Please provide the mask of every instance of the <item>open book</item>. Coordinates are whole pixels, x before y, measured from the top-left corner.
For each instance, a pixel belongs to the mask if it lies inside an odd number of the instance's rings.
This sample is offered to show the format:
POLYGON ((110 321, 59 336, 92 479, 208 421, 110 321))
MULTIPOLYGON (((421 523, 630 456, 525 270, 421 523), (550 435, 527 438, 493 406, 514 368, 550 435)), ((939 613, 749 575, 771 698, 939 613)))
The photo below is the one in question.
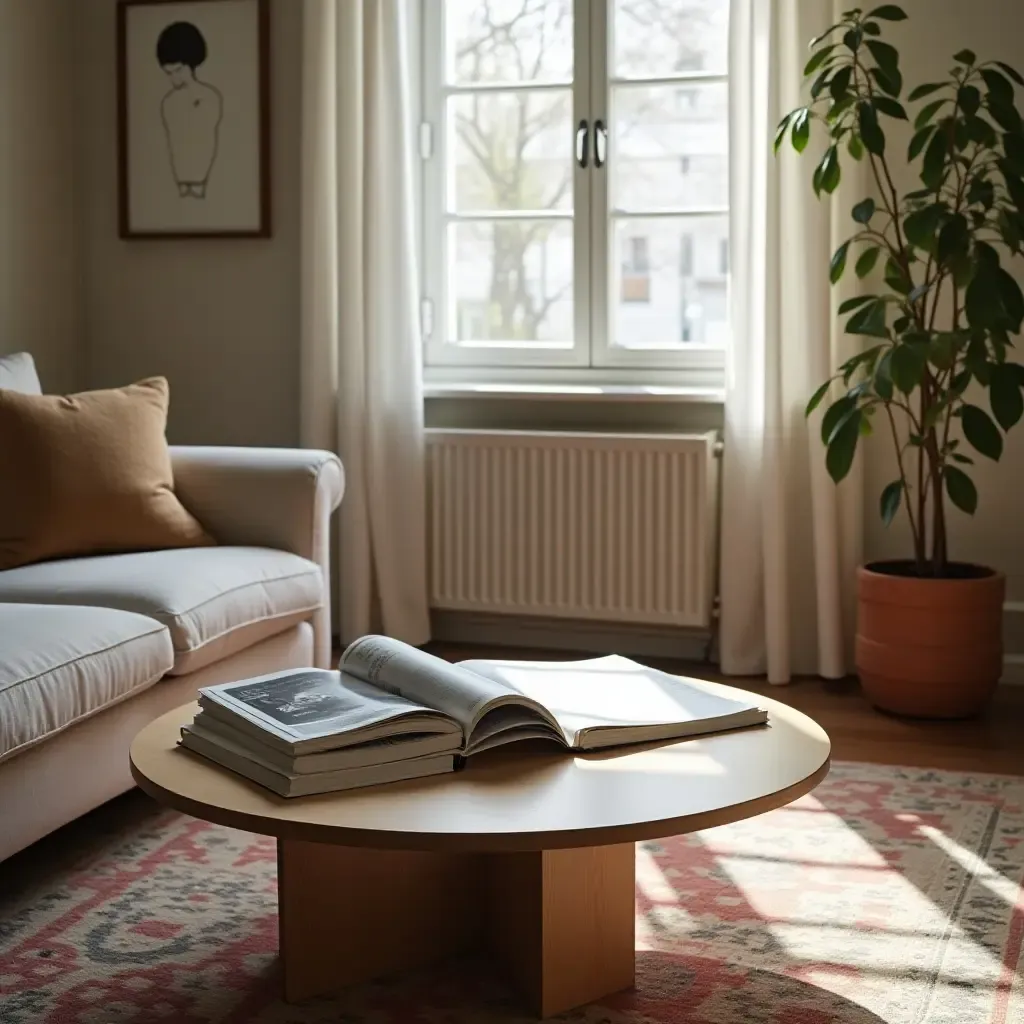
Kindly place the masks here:
POLYGON ((246 746, 257 743, 265 761, 291 774, 329 771, 445 754, 467 756, 507 743, 528 739, 546 739, 572 750, 592 750, 640 742, 678 738, 766 723, 767 713, 755 705, 720 696, 702 681, 678 678, 617 656, 572 662, 468 661, 454 665, 391 638, 367 635, 351 644, 342 655, 338 672, 310 669, 284 672, 200 690, 201 713, 188 729, 246 746))

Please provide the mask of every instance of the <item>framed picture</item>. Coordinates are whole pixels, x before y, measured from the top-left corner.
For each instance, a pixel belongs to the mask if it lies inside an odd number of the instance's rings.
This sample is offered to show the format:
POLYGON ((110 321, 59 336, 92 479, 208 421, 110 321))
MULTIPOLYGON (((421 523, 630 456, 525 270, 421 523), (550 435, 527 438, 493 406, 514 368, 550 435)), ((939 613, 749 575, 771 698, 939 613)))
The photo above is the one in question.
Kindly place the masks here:
POLYGON ((269 55, 268 0, 121 0, 118 7, 117 33, 119 153, 119 225, 122 238, 269 237, 271 228, 270 192, 269 55))

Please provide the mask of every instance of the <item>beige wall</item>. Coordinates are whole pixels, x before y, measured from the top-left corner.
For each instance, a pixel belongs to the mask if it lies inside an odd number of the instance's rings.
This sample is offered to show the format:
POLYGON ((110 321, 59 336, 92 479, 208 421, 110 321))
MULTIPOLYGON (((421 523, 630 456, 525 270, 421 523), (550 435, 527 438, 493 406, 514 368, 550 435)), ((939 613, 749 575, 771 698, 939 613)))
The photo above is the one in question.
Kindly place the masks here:
MULTIPOLYGON (((1024 71, 1024 4, 1017 0, 907 0, 902 5, 911 18, 886 35, 901 49, 901 63, 907 88, 943 77, 950 66, 952 54, 965 46, 976 51, 980 59, 1001 59, 1024 71)), ((1008 574, 1010 601, 1024 601, 1024 423, 1008 439, 1002 462, 996 466, 979 457, 974 477, 980 492, 979 509, 973 519, 953 509, 950 514, 952 554, 956 559, 980 562, 999 568, 1008 574)), ((908 533, 902 519, 887 531, 878 517, 878 493, 895 475, 889 446, 873 444, 867 462, 867 557, 906 557, 908 533)), ((905 190, 918 187, 903 165, 897 184, 905 190)), ((1015 260, 1017 277, 1024 283, 1024 258, 1015 260)), ((1013 641, 1023 651, 1024 632, 1013 641)), ((1024 91, 1018 90, 1018 103, 1024 110, 1024 91)), ((899 149, 905 153, 905 136, 899 149)), ((1024 352, 1016 357, 1024 361, 1024 352)))
POLYGON ((75 253, 74 157, 73 126, 74 50, 67 0, 0 0, 0 275, 0 353, 28 349, 35 355, 44 384, 55 390, 68 390, 78 383, 78 288, 75 253))
POLYGON ((170 438, 173 442, 286 445, 298 443, 299 224, 299 168, 302 4, 296 0, 276 0, 272 5, 272 106, 274 235, 271 240, 121 241, 117 233, 115 29, 116 0, 74 0, 78 68, 75 89, 80 130, 85 377, 89 387, 119 385, 150 374, 165 374, 171 382, 170 438))

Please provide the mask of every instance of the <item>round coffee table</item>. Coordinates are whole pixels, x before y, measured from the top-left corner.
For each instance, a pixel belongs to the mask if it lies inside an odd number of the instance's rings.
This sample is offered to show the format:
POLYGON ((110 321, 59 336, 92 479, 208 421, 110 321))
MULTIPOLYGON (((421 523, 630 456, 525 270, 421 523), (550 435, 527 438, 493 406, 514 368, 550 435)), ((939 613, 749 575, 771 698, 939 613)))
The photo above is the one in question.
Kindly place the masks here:
POLYGON ((695 831, 747 818, 784 805, 810 791, 827 775, 831 742, 812 719, 777 701, 709 682, 708 687, 726 696, 755 701, 769 710, 769 725, 717 735, 584 755, 553 751, 550 745, 515 745, 473 757, 462 772, 329 795, 286 800, 176 745, 180 726, 192 720, 198 706, 188 705, 161 716, 138 734, 131 747, 131 770, 138 785, 158 801, 201 819, 278 838, 279 922, 286 999, 293 1001, 333 992, 363 980, 418 966, 467 948, 486 949, 542 1017, 555 1014, 631 986, 634 980, 634 842, 695 831))

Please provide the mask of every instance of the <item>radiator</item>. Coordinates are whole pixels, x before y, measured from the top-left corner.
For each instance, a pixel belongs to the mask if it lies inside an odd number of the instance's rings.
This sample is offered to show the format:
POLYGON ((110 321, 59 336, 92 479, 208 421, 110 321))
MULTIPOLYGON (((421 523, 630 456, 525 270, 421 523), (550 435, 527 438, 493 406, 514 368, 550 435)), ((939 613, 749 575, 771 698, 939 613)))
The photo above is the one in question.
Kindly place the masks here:
POLYGON ((427 431, 430 574, 430 602, 435 609, 707 628, 713 605, 717 490, 716 435, 627 435, 434 429, 427 431))

